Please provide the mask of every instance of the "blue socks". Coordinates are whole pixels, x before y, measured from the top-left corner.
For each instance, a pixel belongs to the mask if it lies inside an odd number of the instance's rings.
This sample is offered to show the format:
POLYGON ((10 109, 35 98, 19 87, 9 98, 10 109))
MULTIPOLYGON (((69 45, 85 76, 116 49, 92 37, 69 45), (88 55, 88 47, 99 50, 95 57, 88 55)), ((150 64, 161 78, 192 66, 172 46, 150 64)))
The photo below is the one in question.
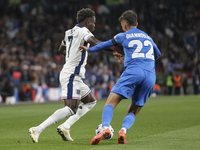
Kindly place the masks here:
MULTIPOLYGON (((102 117, 102 127, 109 127, 111 121, 113 117, 113 115, 114 107, 111 105, 106 105, 103 110, 102 117)), ((125 130, 128 131, 134 123, 135 119, 135 118, 134 114, 130 113, 128 113, 125 117, 123 121, 122 129, 123 128, 127 129, 125 130)))
POLYGON ((113 113, 114 107, 111 105, 106 105, 103 110, 102 119, 102 127, 109 127, 111 121, 113 117, 113 113))
POLYGON ((129 130, 134 123, 135 119, 135 118, 134 114, 130 113, 128 113, 125 117, 123 121, 122 129, 123 128, 127 129, 125 130, 128 131, 128 128, 129 130))

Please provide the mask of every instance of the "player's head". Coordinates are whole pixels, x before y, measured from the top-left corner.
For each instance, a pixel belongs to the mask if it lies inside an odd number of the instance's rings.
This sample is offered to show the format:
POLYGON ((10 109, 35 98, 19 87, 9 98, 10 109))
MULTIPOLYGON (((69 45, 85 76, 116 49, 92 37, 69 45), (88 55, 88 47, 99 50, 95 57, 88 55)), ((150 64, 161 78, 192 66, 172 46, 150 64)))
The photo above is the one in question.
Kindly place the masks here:
POLYGON ((95 30, 95 21, 96 23, 95 13, 94 11, 88 8, 83 8, 77 12, 77 16, 76 19, 78 24, 80 24, 85 27, 89 29, 91 32, 95 30))
POLYGON ((128 31, 126 30, 130 29, 130 27, 137 27, 138 24, 137 19, 137 15, 134 11, 130 10, 128 10, 124 12, 119 18, 119 20, 121 24, 123 31, 128 31))

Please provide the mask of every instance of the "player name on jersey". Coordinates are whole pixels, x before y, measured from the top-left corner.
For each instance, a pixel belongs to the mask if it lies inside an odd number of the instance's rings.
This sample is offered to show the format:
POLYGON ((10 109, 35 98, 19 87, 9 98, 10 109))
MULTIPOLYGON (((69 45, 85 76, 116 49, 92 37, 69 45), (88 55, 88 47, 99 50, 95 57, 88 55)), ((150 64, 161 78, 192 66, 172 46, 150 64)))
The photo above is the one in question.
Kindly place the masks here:
POLYGON ((150 37, 142 33, 132 33, 130 34, 126 34, 126 37, 127 39, 137 37, 143 38, 152 39, 150 37))

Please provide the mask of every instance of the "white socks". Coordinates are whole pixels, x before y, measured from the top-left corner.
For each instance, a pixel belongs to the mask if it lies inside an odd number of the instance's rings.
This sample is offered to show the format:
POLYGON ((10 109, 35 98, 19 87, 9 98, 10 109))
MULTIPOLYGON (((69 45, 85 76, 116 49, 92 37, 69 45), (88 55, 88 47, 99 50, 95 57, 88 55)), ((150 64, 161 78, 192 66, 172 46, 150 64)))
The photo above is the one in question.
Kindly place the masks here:
POLYGON ((121 130, 119 132, 123 129, 126 135, 126 128, 121 128, 121 130))
POLYGON ((85 103, 80 104, 76 113, 77 114, 73 114, 75 115, 69 117, 63 124, 65 128, 69 129, 74 123, 80 119, 80 117, 82 117, 84 115, 96 105, 97 100, 94 101, 94 102, 83 104, 85 103))
POLYGON ((65 122, 63 123, 64 127, 69 129, 77 120, 84 115, 96 105, 97 100, 94 101, 94 102, 83 104, 85 103, 80 104, 78 108, 77 112, 75 115, 74 112, 67 106, 66 106, 63 108, 57 110, 49 117, 43 122, 38 126, 36 127, 35 128, 41 132, 48 127, 67 117, 69 117, 65 122), (70 117, 68 116, 72 116, 70 117))
POLYGON ((57 123, 59 121, 65 118, 74 114, 74 113, 68 106, 64 106, 66 107, 57 110, 49 117, 43 122, 38 126, 37 125, 36 129, 42 132, 43 130, 52 125, 57 123))

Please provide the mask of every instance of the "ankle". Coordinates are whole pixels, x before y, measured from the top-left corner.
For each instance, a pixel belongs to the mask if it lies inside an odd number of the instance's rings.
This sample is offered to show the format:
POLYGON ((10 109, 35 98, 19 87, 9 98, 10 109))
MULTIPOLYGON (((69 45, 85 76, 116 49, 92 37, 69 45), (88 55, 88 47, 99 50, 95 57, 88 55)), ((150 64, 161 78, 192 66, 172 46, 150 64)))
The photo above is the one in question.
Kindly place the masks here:
POLYGON ((122 129, 118 132, 121 132, 121 130, 124 130, 125 135, 127 130, 125 129, 127 128, 120 128, 122 129))

